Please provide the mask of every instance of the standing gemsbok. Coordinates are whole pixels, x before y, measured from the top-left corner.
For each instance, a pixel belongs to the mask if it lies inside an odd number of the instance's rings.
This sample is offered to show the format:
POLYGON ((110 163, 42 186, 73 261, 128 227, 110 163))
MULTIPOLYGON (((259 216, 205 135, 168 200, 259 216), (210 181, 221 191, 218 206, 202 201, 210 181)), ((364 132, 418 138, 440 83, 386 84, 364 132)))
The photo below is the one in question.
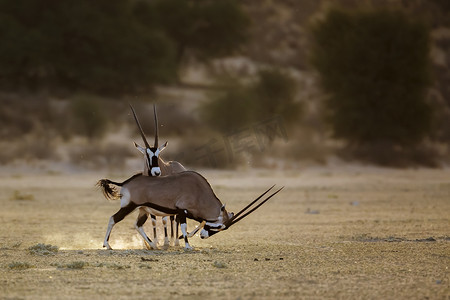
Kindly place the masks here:
MULTIPOLYGON (((151 177, 140 174, 135 175, 123 182, 119 183, 106 179, 102 179, 98 183, 107 199, 120 199, 120 208, 118 212, 111 216, 108 225, 103 246, 110 250, 109 239, 113 226, 137 208, 143 208, 150 213, 154 210, 170 215, 176 215, 180 225, 185 242, 185 249, 193 249, 189 244, 186 228, 186 217, 205 224, 200 234, 201 238, 207 238, 221 231, 225 230, 258 208, 280 191, 283 187, 274 192, 269 196, 257 203, 261 198, 271 190, 274 185, 235 215, 226 211, 225 207, 214 193, 206 179, 196 172, 187 171, 173 175, 158 177, 151 177), (120 191, 110 185, 121 186, 120 191)), ((152 248, 156 248, 155 244, 150 240, 143 230, 138 231, 152 248)))
MULTIPOLYGON (((136 114, 134 109, 130 104, 130 107, 144 143, 145 147, 141 146, 134 142, 135 147, 144 155, 144 170, 142 174, 145 176, 164 176, 187 171, 181 163, 174 161, 165 162, 160 155, 167 145, 167 140, 162 146, 158 148, 158 121, 155 104, 153 105, 155 125, 155 138, 154 147, 150 147, 136 114)), ((143 224, 147 221, 149 212, 142 208, 140 208, 138 217, 135 225, 138 231, 142 229, 143 224)), ((178 239, 178 225, 175 221, 174 216, 170 216, 171 224, 171 238, 174 242, 175 247, 179 244, 178 239), (176 227, 176 234, 174 231, 176 227)), ((156 214, 160 216, 161 214, 154 210, 150 215, 152 221, 155 244, 158 244, 157 237, 157 231, 156 214)), ((164 242, 164 247, 170 246, 167 231, 167 217, 163 215, 162 220, 164 228, 164 233, 165 237, 164 242)))

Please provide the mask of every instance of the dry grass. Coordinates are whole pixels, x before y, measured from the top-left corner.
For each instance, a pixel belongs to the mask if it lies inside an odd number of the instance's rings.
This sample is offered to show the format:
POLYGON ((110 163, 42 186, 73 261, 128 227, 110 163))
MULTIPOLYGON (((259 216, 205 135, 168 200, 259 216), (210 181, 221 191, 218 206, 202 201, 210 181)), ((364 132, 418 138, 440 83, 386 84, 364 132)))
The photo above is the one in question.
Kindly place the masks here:
MULTIPOLYGON (((196 299, 200 298, 223 299, 448 299, 450 295, 450 246, 449 227, 450 195, 449 170, 396 170, 372 168, 348 167, 339 169, 321 168, 289 172, 250 171, 238 174, 231 171, 202 171, 229 210, 236 211, 274 182, 287 188, 258 211, 231 229, 206 240, 194 237, 189 240, 195 248, 192 252, 170 246, 168 250, 144 250, 142 242, 133 227, 136 215, 130 216, 114 227, 110 241, 113 251, 102 250, 101 246, 109 217, 118 210, 119 202, 107 202, 93 184, 105 174, 2 176, 0 183, 1 219, 0 236, 0 291, 4 298, 69 299, 106 298, 196 299), (13 190, 21 190, 24 186, 36 196, 35 201, 8 201, 13 190), (54 255, 32 255, 28 248, 38 245, 60 248, 54 255)), ((188 227, 193 228, 196 222, 190 221, 188 227)), ((112 176, 113 181, 125 176, 112 176)))

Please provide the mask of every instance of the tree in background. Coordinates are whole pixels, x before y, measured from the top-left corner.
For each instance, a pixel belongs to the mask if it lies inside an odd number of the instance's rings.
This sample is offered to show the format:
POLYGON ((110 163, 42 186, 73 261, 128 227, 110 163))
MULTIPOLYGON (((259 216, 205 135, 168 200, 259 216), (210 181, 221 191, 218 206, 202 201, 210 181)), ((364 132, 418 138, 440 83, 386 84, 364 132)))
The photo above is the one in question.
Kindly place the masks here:
POLYGON ((161 0, 151 1, 141 0, 138 5, 135 14, 141 21, 151 27, 157 27, 169 37, 176 46, 176 53, 178 66, 182 62, 187 52, 202 61, 231 54, 235 50, 247 40, 247 30, 250 24, 249 18, 242 9, 238 1, 234 0, 205 0, 201 1, 193 0, 161 0))
POLYGON ((320 75, 322 87, 328 96, 325 102, 326 115, 336 137, 345 139, 352 145, 366 147, 383 145, 391 149, 398 147, 405 148, 419 143, 430 133, 432 117, 431 107, 426 102, 427 89, 430 85, 429 34, 428 28, 422 23, 410 20, 402 12, 382 11, 349 12, 338 10, 330 10, 325 19, 314 25, 312 31, 313 42, 311 60, 320 75))
POLYGON ((128 0, 68 0, 62 1, 44 0, 40 1, 30 0, 0 0, 0 88, 16 91, 44 89, 51 92, 62 90, 80 90, 104 95, 134 93, 148 90, 154 84, 176 81, 178 67, 182 58, 188 50, 198 58, 205 59, 229 54, 245 40, 245 29, 248 25, 248 19, 235 0, 200 1, 180 0, 149 1, 143 0, 132 1, 128 0))
POLYGON ((238 130, 253 123, 261 122, 276 116, 281 116, 285 124, 291 124, 299 119, 301 112, 301 105, 296 100, 297 86, 293 78, 285 72, 275 69, 264 69, 259 71, 254 81, 249 84, 244 84, 237 82, 231 82, 228 90, 211 101, 204 104, 201 108, 203 120, 213 128, 223 133, 229 133, 235 130, 238 130))

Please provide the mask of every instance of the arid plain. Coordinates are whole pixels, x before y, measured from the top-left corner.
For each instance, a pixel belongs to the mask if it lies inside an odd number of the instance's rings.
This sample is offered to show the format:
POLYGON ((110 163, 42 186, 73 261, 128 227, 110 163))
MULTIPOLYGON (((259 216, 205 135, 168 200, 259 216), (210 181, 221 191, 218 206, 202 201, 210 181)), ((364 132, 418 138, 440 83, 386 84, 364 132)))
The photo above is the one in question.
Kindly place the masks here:
MULTIPOLYGON (((354 166, 343 166, 284 171, 253 170, 243 171, 201 171, 229 211, 237 211, 273 184, 285 186, 284 190, 257 211, 235 226, 206 240, 202 240, 197 236, 190 238, 193 251, 184 251, 182 246, 150 251, 145 249, 134 227, 136 212, 115 226, 110 240, 113 251, 101 249, 109 217, 119 209, 119 202, 107 201, 95 186, 96 180, 105 177, 115 180, 127 179, 125 174, 91 173, 3 173, 0 178, 0 299, 201 299, 450 299, 450 169, 416 169, 400 170, 354 166)), ((188 221, 189 229, 195 228, 196 222, 188 221)), ((146 230, 150 236, 151 230, 149 221, 146 230)))

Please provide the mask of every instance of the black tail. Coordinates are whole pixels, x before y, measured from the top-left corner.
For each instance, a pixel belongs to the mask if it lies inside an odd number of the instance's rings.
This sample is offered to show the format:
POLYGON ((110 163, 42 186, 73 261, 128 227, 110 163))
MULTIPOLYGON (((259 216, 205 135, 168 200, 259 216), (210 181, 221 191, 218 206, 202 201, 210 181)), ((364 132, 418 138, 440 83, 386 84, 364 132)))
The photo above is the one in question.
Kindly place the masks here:
POLYGON ((96 185, 101 188, 102 192, 106 199, 113 200, 121 199, 120 198, 120 194, 117 188, 110 185, 121 186, 124 184, 120 183, 114 182, 108 179, 102 179, 98 181, 96 185))

